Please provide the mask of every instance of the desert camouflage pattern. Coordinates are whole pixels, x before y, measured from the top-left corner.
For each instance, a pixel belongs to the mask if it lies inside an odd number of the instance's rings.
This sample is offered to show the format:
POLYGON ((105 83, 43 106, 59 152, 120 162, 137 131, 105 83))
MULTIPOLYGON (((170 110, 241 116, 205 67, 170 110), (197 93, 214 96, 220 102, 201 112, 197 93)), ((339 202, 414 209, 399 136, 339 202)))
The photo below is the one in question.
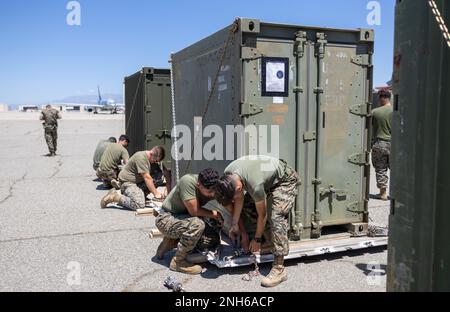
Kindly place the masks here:
POLYGON ((376 174, 377 186, 380 189, 387 188, 389 182, 388 171, 390 168, 389 157, 390 159, 391 142, 379 140, 376 140, 372 148, 372 162, 375 169, 376 174))
POLYGON ((99 167, 96 171, 96 174, 98 178, 102 180, 108 184, 110 184, 111 180, 115 179, 117 180, 119 172, 114 170, 102 171, 99 167))
POLYGON ((55 109, 51 108, 49 109, 45 109, 42 111, 40 119, 44 121, 43 125, 45 132, 45 139, 50 153, 56 153, 57 149, 57 141, 58 137, 57 133, 58 125, 58 119, 62 119, 61 118, 59 111, 55 109))
MULTIPOLYGON (((272 252, 275 257, 286 256, 289 254, 289 241, 288 236, 289 222, 288 222, 291 209, 293 209, 298 192, 298 189, 301 182, 298 173, 288 166, 286 166, 285 173, 280 182, 271 189, 268 200, 272 204, 268 206, 268 222, 263 237, 265 241, 272 241, 272 252)), ((258 216, 255 205, 246 196, 243 209, 243 217, 252 223, 255 224, 258 216)))
POLYGON ((179 240, 177 248, 176 256, 183 259, 191 252, 195 249, 203 234, 205 229, 205 222, 200 218, 187 215, 176 215, 166 212, 161 212, 157 217, 155 223, 159 231, 166 237, 179 240))
POLYGON ((121 206, 129 209, 135 211, 139 209, 144 209, 146 204, 145 195, 143 189, 137 185, 133 183, 126 182, 121 185, 121 191, 122 195, 119 202, 121 206))

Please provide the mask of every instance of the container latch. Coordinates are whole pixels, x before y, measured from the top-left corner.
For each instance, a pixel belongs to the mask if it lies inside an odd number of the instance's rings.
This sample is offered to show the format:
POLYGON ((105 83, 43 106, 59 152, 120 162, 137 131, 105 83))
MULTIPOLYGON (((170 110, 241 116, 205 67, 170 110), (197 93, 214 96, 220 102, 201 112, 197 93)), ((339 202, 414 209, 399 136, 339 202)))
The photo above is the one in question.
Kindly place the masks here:
POLYGON ((361 104, 350 107, 349 111, 353 114, 359 116, 367 117, 371 116, 370 110, 371 104, 369 102, 365 104, 361 104))
POLYGON ((349 157, 348 160, 351 163, 357 165, 363 166, 368 165, 368 157, 369 153, 368 152, 364 152, 362 153, 354 154, 349 157))

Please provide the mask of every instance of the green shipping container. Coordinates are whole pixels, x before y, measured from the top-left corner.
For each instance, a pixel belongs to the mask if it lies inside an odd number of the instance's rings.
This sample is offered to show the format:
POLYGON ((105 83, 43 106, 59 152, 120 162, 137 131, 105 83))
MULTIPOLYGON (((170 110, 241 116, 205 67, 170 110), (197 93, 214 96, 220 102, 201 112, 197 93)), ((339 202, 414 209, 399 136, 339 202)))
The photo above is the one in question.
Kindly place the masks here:
MULTIPOLYGON (((171 94, 170 69, 158 69, 145 67, 140 71, 128 77, 124 77, 125 97, 125 119, 126 133, 130 138, 129 150, 131 155, 139 151, 147 150, 159 145, 165 147, 168 156, 167 159, 170 159, 172 119, 171 110, 171 94)), ((170 169, 170 160, 168 164, 170 169)))
MULTIPOLYGON (((188 150, 187 154, 194 154, 194 160, 179 160, 180 175, 211 167, 223 172, 225 166, 242 154, 265 154, 279 146, 279 158, 284 159, 299 172, 302 182, 296 206, 291 217, 291 240, 318 238, 327 227, 346 225, 356 232, 365 232, 368 220, 369 178, 369 132, 372 92, 372 58, 374 43, 374 32, 368 29, 346 30, 265 23, 255 19, 240 18, 232 25, 193 45, 172 56, 175 92, 175 112, 178 131, 184 126, 190 128, 193 146, 207 143, 211 134, 202 132, 207 126, 216 125, 226 133, 226 127, 231 125, 256 126, 260 132, 247 135, 231 144, 227 135, 218 138, 224 144, 211 149, 217 154, 224 154, 213 161, 203 156, 201 148, 188 150), (267 126, 267 138, 276 135, 276 139, 269 142, 266 150, 249 142, 264 135, 264 126, 267 126)), ((177 135, 182 146, 182 135, 177 135)), ((184 147, 178 146, 181 155, 184 147)))
MULTIPOLYGON (((394 99, 393 136, 391 156, 392 178, 391 183, 392 209, 390 219, 390 230, 388 259, 388 291, 450 291, 450 228, 447 223, 450 219, 449 199, 450 189, 450 163, 448 159, 450 152, 450 124, 447 119, 450 114, 450 47, 444 39, 444 35, 427 1, 404 0, 397 1, 396 14, 394 80, 394 99)), ((450 27, 450 1, 436 0, 435 3, 444 22, 450 27)))

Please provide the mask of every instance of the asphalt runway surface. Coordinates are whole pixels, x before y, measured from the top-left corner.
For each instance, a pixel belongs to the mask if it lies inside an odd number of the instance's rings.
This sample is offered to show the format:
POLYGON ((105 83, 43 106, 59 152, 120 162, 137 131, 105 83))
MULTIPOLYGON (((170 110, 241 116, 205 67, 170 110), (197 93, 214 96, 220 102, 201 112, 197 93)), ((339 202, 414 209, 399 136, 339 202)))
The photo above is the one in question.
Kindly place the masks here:
MULTIPOLYGON (((260 277, 248 282, 241 279, 252 267, 221 269, 207 263, 201 276, 190 276, 173 272, 168 269, 172 251, 162 262, 154 257, 156 249, 161 240, 148 238, 149 229, 155 228, 153 217, 136 217, 133 211, 114 209, 100 209, 100 200, 106 191, 98 188, 99 184, 92 168, 92 156, 98 141, 113 136, 117 137, 124 132, 124 115, 92 115, 81 113, 64 113, 60 123, 58 157, 48 158, 43 156, 48 152, 37 113, 0 112, 0 159, 3 169, 0 178, 0 291, 54 291, 59 292, 98 291, 102 292, 169 291, 162 285, 167 275, 177 278, 188 292, 206 291, 257 292, 277 291, 300 292, 318 291, 331 292, 351 291, 372 292, 385 291, 387 255, 386 248, 380 248, 292 260, 286 262, 289 280, 275 288, 265 289, 260 286, 260 277)), ((371 200, 370 205, 371 218, 374 223, 382 225, 388 223, 389 203, 371 200)), ((260 269, 264 275, 270 271, 270 264, 263 264, 260 269)), ((372 174, 372 193, 376 193, 374 178, 372 174)))

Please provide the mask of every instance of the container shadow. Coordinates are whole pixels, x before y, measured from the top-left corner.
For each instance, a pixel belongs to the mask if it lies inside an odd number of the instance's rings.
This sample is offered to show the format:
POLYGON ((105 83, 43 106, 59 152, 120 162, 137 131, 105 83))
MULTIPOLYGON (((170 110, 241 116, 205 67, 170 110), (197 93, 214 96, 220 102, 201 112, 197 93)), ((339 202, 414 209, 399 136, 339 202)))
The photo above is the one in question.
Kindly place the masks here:
MULTIPOLYGON (((379 195, 377 194, 370 194, 369 197, 370 199, 375 200, 382 201, 379 195)), ((388 197, 389 201, 391 198, 389 195, 388 197)), ((384 201, 382 202, 386 202, 388 201, 384 201)))
POLYGON ((354 265, 359 269, 367 276, 374 274, 381 276, 385 276, 387 273, 387 265, 382 264, 368 263, 361 263, 354 265))

